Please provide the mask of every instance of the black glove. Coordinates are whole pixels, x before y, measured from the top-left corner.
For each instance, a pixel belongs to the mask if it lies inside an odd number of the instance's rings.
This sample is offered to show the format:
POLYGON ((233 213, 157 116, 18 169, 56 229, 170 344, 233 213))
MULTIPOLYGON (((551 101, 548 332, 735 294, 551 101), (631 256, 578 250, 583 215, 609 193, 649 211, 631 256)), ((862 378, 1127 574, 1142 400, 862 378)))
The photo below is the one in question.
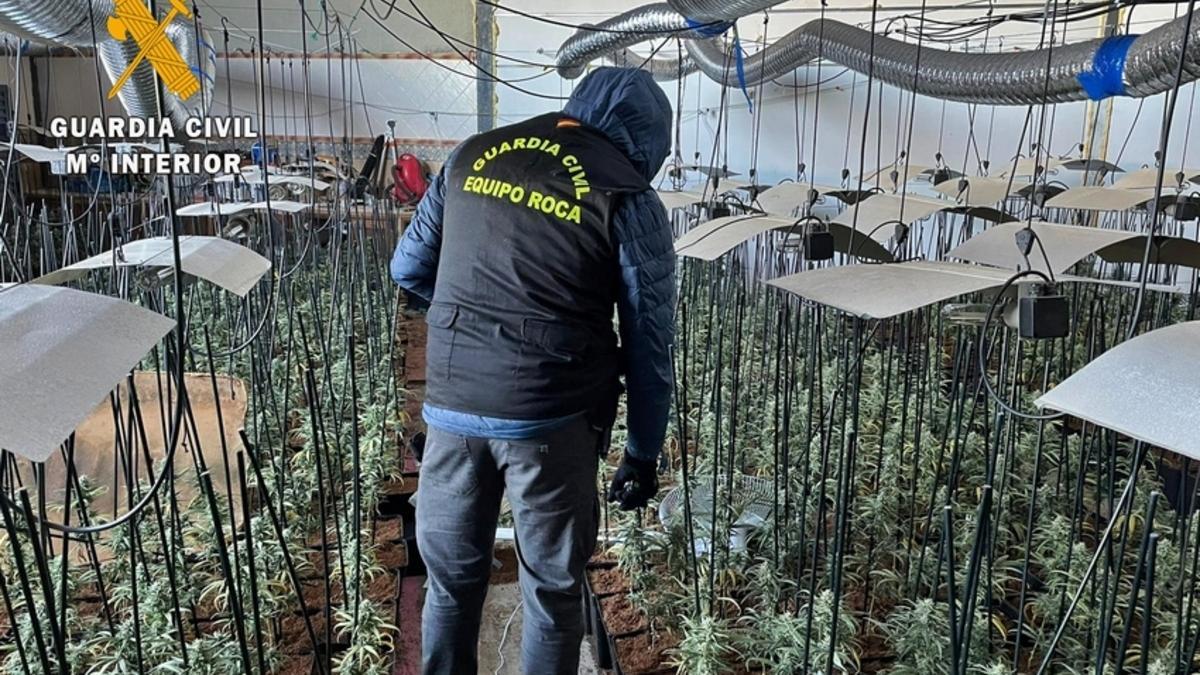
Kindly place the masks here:
POLYGON ((630 511, 647 506, 649 501, 658 491, 658 482, 655 462, 638 459, 627 452, 614 477, 608 493, 608 501, 618 503, 621 510, 630 511))
POLYGON ((425 448, 427 437, 425 432, 418 432, 409 440, 409 445, 417 462, 419 463, 423 462, 425 448))

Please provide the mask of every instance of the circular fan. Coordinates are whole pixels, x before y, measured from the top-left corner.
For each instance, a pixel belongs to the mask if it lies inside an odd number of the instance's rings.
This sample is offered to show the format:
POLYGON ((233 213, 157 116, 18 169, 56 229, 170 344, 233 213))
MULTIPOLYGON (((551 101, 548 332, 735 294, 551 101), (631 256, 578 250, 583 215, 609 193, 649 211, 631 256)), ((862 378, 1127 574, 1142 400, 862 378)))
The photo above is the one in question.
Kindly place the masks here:
MULTIPOLYGON (((728 533, 730 549, 736 552, 745 551, 750 535, 767 522, 773 511, 773 497, 774 485, 771 479, 739 474, 733 478, 733 493, 722 497, 722 504, 728 498, 733 520, 728 533)), ((698 555, 706 553, 711 549, 712 526, 714 515, 714 495, 711 479, 699 481, 690 488, 690 508, 696 537, 693 544, 698 555)), ((665 526, 684 518, 684 492, 682 486, 672 490, 659 505, 659 517, 665 526)), ((723 479, 720 482, 723 488, 727 483, 723 479)))
POLYGON ((251 213, 238 213, 229 217, 221 233, 222 238, 244 244, 257 224, 257 217, 251 213))

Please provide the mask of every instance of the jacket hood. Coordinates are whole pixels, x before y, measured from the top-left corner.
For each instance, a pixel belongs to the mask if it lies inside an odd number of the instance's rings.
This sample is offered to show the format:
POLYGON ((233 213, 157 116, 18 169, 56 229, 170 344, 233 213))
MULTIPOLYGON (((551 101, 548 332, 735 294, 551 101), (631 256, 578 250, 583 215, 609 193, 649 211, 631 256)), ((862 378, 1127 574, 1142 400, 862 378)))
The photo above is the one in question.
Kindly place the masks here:
POLYGON ((662 167, 670 152, 671 138, 672 111, 669 99, 649 73, 639 69, 604 67, 592 72, 579 83, 563 111, 564 114, 604 133, 628 158, 647 181, 652 180, 662 167))

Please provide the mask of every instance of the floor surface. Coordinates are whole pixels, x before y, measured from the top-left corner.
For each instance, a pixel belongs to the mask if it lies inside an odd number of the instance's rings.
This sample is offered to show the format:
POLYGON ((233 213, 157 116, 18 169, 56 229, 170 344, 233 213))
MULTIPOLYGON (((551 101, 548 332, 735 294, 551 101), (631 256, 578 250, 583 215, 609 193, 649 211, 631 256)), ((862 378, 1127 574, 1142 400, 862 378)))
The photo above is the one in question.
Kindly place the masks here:
MULTIPOLYGON (((520 649, 522 614, 518 608, 520 604, 520 594, 518 584, 491 585, 484 609, 480 640, 479 675, 520 675, 520 649), (508 628, 506 637, 504 634, 506 623, 508 628)), ((580 675, 596 675, 601 672, 596 669, 590 642, 585 638, 581 651, 580 675)))

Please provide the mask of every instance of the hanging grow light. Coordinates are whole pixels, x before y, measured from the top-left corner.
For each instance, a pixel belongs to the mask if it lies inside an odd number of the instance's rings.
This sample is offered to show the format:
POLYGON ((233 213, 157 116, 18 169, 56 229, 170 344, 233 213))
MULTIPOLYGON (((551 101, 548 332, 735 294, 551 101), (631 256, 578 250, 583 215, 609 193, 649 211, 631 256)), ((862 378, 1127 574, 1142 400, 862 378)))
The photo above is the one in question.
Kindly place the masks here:
POLYGON ((0 350, 7 358, 0 360, 0 447, 33 461, 44 462, 98 402, 117 384, 174 325, 170 319, 122 300, 64 288, 27 284, 0 291, 0 350))

